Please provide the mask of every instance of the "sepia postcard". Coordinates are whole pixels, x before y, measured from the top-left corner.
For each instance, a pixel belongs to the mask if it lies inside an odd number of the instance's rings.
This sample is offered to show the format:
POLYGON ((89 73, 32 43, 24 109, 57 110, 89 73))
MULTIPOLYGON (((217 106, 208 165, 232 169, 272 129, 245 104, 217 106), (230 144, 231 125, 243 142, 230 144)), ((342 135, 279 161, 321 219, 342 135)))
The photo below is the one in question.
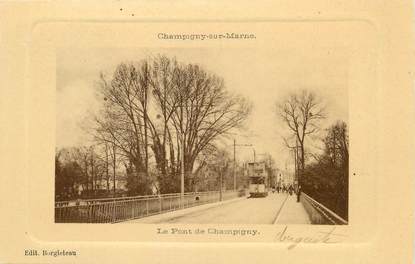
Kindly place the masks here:
POLYGON ((0 235, 0 263, 111 263, 118 261, 129 263, 251 263, 412 263, 413 237, 413 179, 415 152, 413 65, 413 9, 410 1, 380 1, 333 3, 323 2, 294 4, 287 1, 262 3, 205 1, 167 2, 91 2, 86 3, 64 2, 10 2, 1 4, 0 56, 5 77, 1 90, 1 166, 3 170, 0 235))

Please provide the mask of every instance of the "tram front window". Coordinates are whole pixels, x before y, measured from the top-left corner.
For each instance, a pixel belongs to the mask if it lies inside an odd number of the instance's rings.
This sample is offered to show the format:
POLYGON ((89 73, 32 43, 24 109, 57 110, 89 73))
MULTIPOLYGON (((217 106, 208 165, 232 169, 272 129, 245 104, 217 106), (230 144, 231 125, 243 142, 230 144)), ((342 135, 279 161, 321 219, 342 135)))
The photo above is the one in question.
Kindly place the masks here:
POLYGON ((251 178, 251 184, 264 184, 264 178, 260 178, 259 176, 258 178, 254 177, 256 178, 251 178))

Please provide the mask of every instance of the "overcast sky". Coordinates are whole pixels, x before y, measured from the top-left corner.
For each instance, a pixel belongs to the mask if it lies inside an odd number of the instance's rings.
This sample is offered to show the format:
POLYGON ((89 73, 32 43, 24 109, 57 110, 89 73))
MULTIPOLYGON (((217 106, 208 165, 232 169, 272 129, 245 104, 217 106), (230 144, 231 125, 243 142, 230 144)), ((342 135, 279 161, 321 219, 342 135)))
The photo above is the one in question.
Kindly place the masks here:
MULTIPOLYGON (((326 127, 337 120, 343 120, 347 122, 348 112, 348 59, 343 49, 302 45, 298 48, 282 49, 273 48, 268 49, 208 48, 165 49, 60 49, 57 53, 57 147, 65 147, 83 144, 87 138, 79 125, 80 121, 85 117, 88 111, 96 111, 99 106, 94 89, 100 70, 110 75, 119 62, 137 61, 153 55, 162 54, 177 58, 180 62, 197 63, 201 65, 207 70, 223 77, 227 88, 249 98, 254 106, 253 112, 247 123, 248 130, 238 132, 241 136, 234 136, 239 144, 253 144, 257 154, 266 152, 271 153, 280 168, 285 168, 286 164, 290 168, 293 161, 281 139, 288 131, 285 124, 280 121, 275 113, 275 104, 291 92, 301 89, 309 89, 314 91, 325 101, 328 117, 322 125, 326 127)), ((240 160, 250 159, 253 155, 253 148, 237 148, 237 155, 240 160)), ((231 141, 222 143, 232 151, 231 141)))

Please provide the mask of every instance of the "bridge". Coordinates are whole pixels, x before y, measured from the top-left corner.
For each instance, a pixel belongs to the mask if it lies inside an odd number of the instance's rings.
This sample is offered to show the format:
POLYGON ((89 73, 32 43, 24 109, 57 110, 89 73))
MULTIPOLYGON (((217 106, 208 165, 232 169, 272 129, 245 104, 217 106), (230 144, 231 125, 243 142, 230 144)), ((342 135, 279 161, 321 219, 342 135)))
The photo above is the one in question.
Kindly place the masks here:
POLYGON ((194 207, 158 215, 142 218, 130 222, 141 223, 181 223, 204 224, 295 224, 311 224, 310 219, 302 204, 296 202, 296 196, 283 193, 270 193, 267 197, 261 198, 251 198, 243 197, 226 201, 194 207))
POLYGON ((285 193, 270 192, 268 196, 263 198, 250 198, 243 192, 228 191, 224 192, 214 191, 215 192, 187 193, 183 196, 179 194, 173 194, 127 197, 71 201, 59 202, 55 203, 55 222, 60 223, 116 223, 120 222, 135 223, 189 223, 202 224, 206 223, 213 224, 339 224, 339 226, 348 222, 303 192, 299 203, 296 196, 285 193))

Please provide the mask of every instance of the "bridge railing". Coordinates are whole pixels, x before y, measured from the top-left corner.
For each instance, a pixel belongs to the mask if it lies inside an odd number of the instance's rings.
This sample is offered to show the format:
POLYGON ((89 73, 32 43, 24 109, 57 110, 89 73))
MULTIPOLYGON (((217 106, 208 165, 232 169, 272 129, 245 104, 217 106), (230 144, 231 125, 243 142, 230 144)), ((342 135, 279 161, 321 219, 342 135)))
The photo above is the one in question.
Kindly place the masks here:
POLYGON ((348 222, 323 205, 304 193, 301 193, 300 199, 306 210, 309 216, 312 223, 313 224, 318 224, 339 225, 346 225, 349 223, 348 222))
MULTIPOLYGON (((180 193, 157 195, 111 198, 95 199, 55 202, 55 223, 112 223, 129 220, 162 213, 209 203, 218 202, 220 199, 220 191, 211 191, 209 192, 185 193, 183 199, 183 206, 180 193)), ((222 200, 232 199, 242 195, 240 192, 232 191, 223 191, 222 196, 222 200)))

